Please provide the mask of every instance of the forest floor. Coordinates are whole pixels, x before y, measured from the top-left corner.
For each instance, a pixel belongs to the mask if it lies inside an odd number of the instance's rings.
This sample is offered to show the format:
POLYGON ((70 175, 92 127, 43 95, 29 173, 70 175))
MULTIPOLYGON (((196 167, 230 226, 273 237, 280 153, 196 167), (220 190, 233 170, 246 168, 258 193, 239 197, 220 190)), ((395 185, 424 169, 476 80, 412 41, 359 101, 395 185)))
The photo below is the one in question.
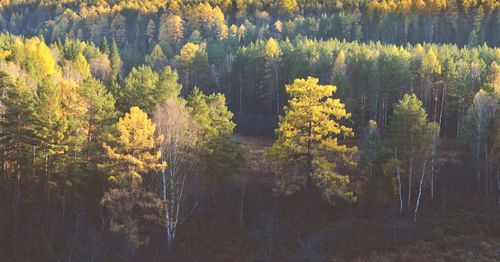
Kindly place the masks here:
POLYGON ((274 139, 270 138, 264 138, 245 136, 239 135, 235 135, 233 138, 241 144, 245 157, 246 163, 245 168, 254 171, 260 171, 264 168, 263 163, 263 157, 264 151, 266 147, 270 147, 274 143, 274 139))
POLYGON ((412 244, 399 249, 391 250, 383 250, 375 251, 366 256, 356 259, 356 261, 412 261, 419 262, 424 261, 428 262, 439 261, 500 261, 500 238, 484 237, 469 235, 461 235, 457 236, 447 236, 442 238, 429 241, 417 241, 412 244))
MULTIPOLYGON (((329 223, 319 226, 319 230, 314 232, 315 236, 310 238, 322 239, 321 247, 312 253, 322 253, 317 258, 326 261, 500 261, 500 230, 487 228, 480 218, 475 219, 467 214, 467 222, 454 224, 453 229, 447 229, 445 223, 452 221, 460 221, 464 215, 460 211, 458 215, 448 215, 456 217, 446 222, 437 222, 430 219, 417 225, 400 221, 395 223, 402 238, 407 238, 407 241, 398 241, 398 245, 389 237, 392 233, 392 222, 376 217, 347 217, 335 219, 329 223)), ((265 162, 263 156, 266 147, 270 147, 274 141, 272 138, 260 138, 236 135, 234 139, 241 143, 246 161, 243 180, 254 193, 261 194, 272 190, 273 182, 269 167, 265 162)), ((308 239, 303 239, 304 243, 308 243, 308 239)), ((250 249, 246 251, 253 253, 250 249)))

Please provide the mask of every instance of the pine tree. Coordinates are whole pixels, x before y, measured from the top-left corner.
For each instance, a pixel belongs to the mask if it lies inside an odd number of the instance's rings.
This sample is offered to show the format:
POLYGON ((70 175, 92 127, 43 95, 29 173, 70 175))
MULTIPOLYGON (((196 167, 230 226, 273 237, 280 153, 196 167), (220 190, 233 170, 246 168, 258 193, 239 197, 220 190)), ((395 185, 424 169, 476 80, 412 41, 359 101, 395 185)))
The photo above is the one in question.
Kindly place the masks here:
POLYGON ((200 87, 204 92, 209 93, 213 93, 216 86, 213 78, 212 73, 208 59, 208 54, 205 49, 200 49, 196 54, 192 62, 192 85, 200 87))
POLYGON ((10 76, 3 72, 0 72, 0 83, 2 93, 6 94, 2 99, 2 104, 5 108, 2 114, 0 125, 0 145, 4 170, 9 178, 14 182, 15 193, 13 197, 13 215, 17 220, 19 217, 20 207, 22 200, 22 185, 27 184, 27 176, 32 175, 33 161, 33 157, 32 152, 37 140, 35 130, 36 121, 35 117, 34 94, 20 81, 14 81, 10 76))
POLYGON ((151 19, 148 23, 146 31, 147 40, 149 45, 150 45, 154 44, 157 40, 156 35, 156 25, 154 21, 152 20, 151 19))
POLYGON ((189 88, 188 90, 193 87, 192 81, 193 63, 195 58, 201 47, 200 45, 191 43, 186 43, 181 49, 179 55, 175 57, 179 65, 179 70, 183 75, 182 80, 183 78, 183 85, 189 88))
POLYGON ((160 24, 158 36, 158 40, 163 47, 169 46, 175 50, 179 49, 179 45, 182 40, 184 36, 183 29, 183 22, 181 17, 177 15, 172 14, 168 15, 168 16, 164 14, 160 19, 160 24))
POLYGON ((345 54, 341 49, 335 60, 332 71, 332 75, 333 83, 337 86, 339 87, 339 97, 342 99, 347 100, 350 96, 349 90, 346 85, 346 58, 345 54))
POLYGON ((127 32, 125 21, 125 17, 119 13, 117 14, 116 14, 111 23, 111 25, 110 32, 114 40, 116 40, 117 44, 123 47, 127 41, 127 32))
POLYGON ((197 123, 200 130, 201 137, 206 141, 219 137, 226 137, 231 136, 235 125, 232 121, 233 114, 227 109, 225 102, 225 97, 221 94, 213 94, 208 96, 202 93, 198 88, 195 88, 188 98, 187 105, 192 109, 191 113, 197 123))
POLYGON ((166 55, 164 53, 160 45, 156 45, 153 49, 150 54, 146 56, 145 60, 147 64, 153 68, 154 70, 158 72, 162 70, 168 63, 168 59, 166 55))
POLYGON ((137 107, 132 107, 129 113, 119 120, 116 126, 117 134, 109 137, 110 143, 102 143, 108 160, 99 167, 109 174, 108 180, 111 186, 110 190, 103 197, 102 204, 110 209, 112 215, 111 230, 124 235, 137 247, 146 243, 148 239, 146 235, 142 233, 141 228, 148 220, 155 222, 160 221, 162 201, 143 187, 143 180, 150 176, 156 176, 160 170, 166 167, 166 163, 160 161, 161 155, 160 145, 163 140, 163 136, 156 137, 155 132, 156 128, 146 114, 137 107))
POLYGON ((111 67, 112 71, 111 75, 113 80, 117 80, 120 79, 122 71, 122 63, 119 50, 116 41, 113 39, 110 50, 109 58, 111 62, 111 67))
POLYGON ((109 54, 110 52, 110 47, 108 41, 106 37, 103 37, 101 41, 100 49, 102 53, 109 54))
MULTIPOLYGON (((176 98, 180 96, 182 87, 178 82, 178 73, 169 66, 167 66, 159 73, 158 92, 159 93, 158 97, 163 99, 170 98, 176 98)), ((162 100, 158 100, 158 103, 164 102, 162 100)))
POLYGON ((266 158, 270 160, 276 173, 276 192, 287 195, 303 190, 320 192, 326 200, 333 202, 335 196, 348 200, 355 200, 353 193, 348 190, 349 177, 336 171, 336 163, 329 160, 329 155, 334 154, 342 160, 342 164, 353 166, 352 155, 356 152, 356 148, 352 148, 345 145, 340 145, 338 139, 353 137, 352 129, 345 126, 340 122, 351 117, 339 99, 332 98, 336 88, 330 85, 318 85, 318 79, 310 77, 306 80, 300 79, 295 80, 293 84, 285 86, 289 98, 289 106, 285 108, 285 116, 281 118, 276 132, 278 139, 271 148, 266 151, 266 158))
MULTIPOLYGON (((275 107, 277 118, 278 116, 279 118, 281 105, 280 100, 280 93, 278 73, 278 64, 280 53, 281 51, 278 43, 275 39, 271 38, 267 41, 265 48, 265 53, 272 68, 274 81, 273 88, 270 88, 270 90, 274 90, 274 93, 276 105, 275 107)), ((269 96, 272 97, 271 93, 269 96)))
POLYGON ((148 66, 141 66, 137 68, 133 68, 124 81, 124 85, 120 93, 117 103, 118 109, 124 112, 133 106, 137 106, 146 112, 151 116, 156 106, 161 104, 175 89, 179 89, 174 75, 169 67, 165 68, 163 72, 160 73, 161 77, 148 66))
POLYGON ((295 12, 298 8, 297 0, 281 0, 281 5, 280 7, 283 12, 287 13, 291 13, 295 12))
POLYGON ((366 129, 365 141, 359 162, 359 165, 363 172, 363 173, 367 175, 367 181, 365 181, 367 185, 368 191, 367 195, 369 203, 371 204, 375 198, 374 194, 378 191, 376 186, 379 181, 379 175, 382 170, 382 163, 381 163, 383 151, 382 150, 382 143, 376 121, 370 120, 366 129))
MULTIPOLYGON (((46 197, 46 210, 50 213, 50 205, 52 201, 52 191, 64 190, 68 179, 64 173, 68 164, 68 156, 67 151, 70 150, 69 144, 71 139, 70 134, 70 124, 62 108, 62 98, 60 85, 45 81, 38 85, 37 94, 37 98, 35 102, 36 108, 36 119, 37 123, 36 130, 36 135, 39 140, 37 144, 37 156, 39 165, 43 167, 46 197)), ((63 205, 63 216, 65 210, 63 205)))
POLYGON ((85 80, 79 88, 80 95, 85 104, 86 110, 82 120, 83 129, 85 130, 86 140, 84 151, 85 158, 88 163, 88 168, 92 170, 96 168, 95 164, 102 158, 101 147, 103 142, 107 141, 107 136, 111 131, 111 126, 115 123, 117 116, 115 108, 115 98, 109 93, 101 82, 92 78, 90 78, 85 80))
POLYGON ((77 55, 73 64, 74 70, 77 76, 75 80, 79 82, 91 76, 90 66, 85 58, 81 53, 77 55))

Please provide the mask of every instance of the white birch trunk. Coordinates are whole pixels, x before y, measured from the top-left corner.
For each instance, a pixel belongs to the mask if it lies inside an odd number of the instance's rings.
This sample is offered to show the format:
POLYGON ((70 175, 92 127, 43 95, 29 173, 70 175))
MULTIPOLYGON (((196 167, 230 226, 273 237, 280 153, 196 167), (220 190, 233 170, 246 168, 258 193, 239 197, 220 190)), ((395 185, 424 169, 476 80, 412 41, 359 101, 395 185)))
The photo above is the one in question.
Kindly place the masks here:
POLYGON ((414 213, 413 222, 416 222, 418 213, 418 210, 420 205, 420 201, 422 193, 423 183, 425 177, 426 171, 425 173, 426 169, 427 157, 428 153, 426 152, 422 170, 422 174, 420 179, 419 190, 414 213))
POLYGON ((439 135, 439 131, 437 134, 432 134, 432 143, 431 162, 431 200, 434 200, 434 179, 435 163, 435 159, 437 143, 437 136, 439 135))
POLYGON ((412 189, 412 182, 413 176, 412 178, 413 172, 413 157, 414 156, 410 155, 410 163, 408 181, 408 197, 407 202, 408 212, 410 216, 411 205, 412 189))
POLYGON ((400 218, 402 217, 403 213, 403 206, 402 189, 402 185, 401 180, 399 163, 397 154, 397 150, 395 147, 396 170, 398 183, 399 196, 400 208, 400 218))

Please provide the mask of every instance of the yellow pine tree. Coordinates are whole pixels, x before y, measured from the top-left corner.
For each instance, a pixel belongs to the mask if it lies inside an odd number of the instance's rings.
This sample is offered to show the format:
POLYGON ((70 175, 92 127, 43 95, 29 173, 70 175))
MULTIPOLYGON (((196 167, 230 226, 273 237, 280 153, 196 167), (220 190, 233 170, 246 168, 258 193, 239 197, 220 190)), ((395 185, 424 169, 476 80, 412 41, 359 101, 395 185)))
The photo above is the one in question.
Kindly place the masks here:
POLYGON ((151 172, 160 170, 166 166, 166 163, 160 163, 161 153, 158 147, 163 139, 163 136, 155 137, 155 126, 148 117, 147 114, 137 107, 132 107, 129 112, 124 117, 120 119, 116 126, 118 136, 110 136, 109 139, 114 146, 103 143, 106 154, 110 161, 101 167, 109 170, 110 175, 109 180, 112 184, 135 186, 141 184, 143 176, 151 172))
POLYGON ((271 148, 267 149, 265 154, 267 159, 271 161, 274 170, 276 174, 276 185, 275 192, 288 195, 304 189, 311 191, 319 190, 323 197, 329 201, 333 201, 334 196, 349 200, 354 200, 353 193, 348 190, 349 177, 336 172, 336 162, 340 161, 344 165, 353 166, 352 156, 356 152, 356 148, 352 148, 345 145, 340 145, 338 139, 351 137, 354 135, 352 129, 343 125, 341 121, 349 118, 351 114, 346 111, 344 104, 338 99, 331 98, 337 87, 330 85, 318 85, 318 79, 310 77, 306 80, 297 78, 291 85, 286 86, 287 93, 290 98, 289 104, 285 109, 285 116, 280 119, 279 125, 276 131, 278 139, 271 148), (333 157, 336 161, 332 161, 333 157))
POLYGON ((109 162, 99 166, 109 172, 110 190, 104 196, 102 202, 111 212, 111 231, 125 235, 137 247, 147 243, 148 239, 147 235, 141 232, 141 226, 147 220, 155 222, 161 221, 162 200, 154 194, 145 189, 142 185, 143 178, 147 175, 166 167, 166 162, 160 162, 161 154, 160 147, 163 137, 155 135, 155 126, 145 113, 137 107, 132 107, 129 112, 116 124, 117 136, 110 135, 109 139, 112 144, 102 143, 109 162))
POLYGON ((282 11, 286 13, 291 13, 295 12, 298 8, 298 4, 296 0, 282 0, 280 6, 282 11))

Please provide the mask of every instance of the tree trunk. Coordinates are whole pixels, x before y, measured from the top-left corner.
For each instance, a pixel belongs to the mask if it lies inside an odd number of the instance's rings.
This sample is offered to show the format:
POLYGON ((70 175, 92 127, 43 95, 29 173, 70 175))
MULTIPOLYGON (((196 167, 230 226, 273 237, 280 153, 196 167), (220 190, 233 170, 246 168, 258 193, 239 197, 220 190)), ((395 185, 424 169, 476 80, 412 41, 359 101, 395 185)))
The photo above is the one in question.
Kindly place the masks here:
POLYGON ((46 205, 47 211, 46 209, 47 219, 47 223, 49 223, 50 205, 50 198, 51 200, 50 193, 50 184, 49 163, 50 160, 49 159, 48 153, 46 151, 45 164, 45 169, 47 184, 46 192, 47 196, 46 201, 47 201, 46 205))
POLYGON ((433 121, 437 122, 438 99, 438 88, 437 86, 439 85, 434 85, 434 104, 433 121))
POLYGON ((487 206, 489 206, 490 200, 490 186, 489 169, 488 156, 487 143, 485 143, 484 146, 484 155, 485 153, 484 160, 484 169, 485 185, 486 203, 487 206))
POLYGON ((162 194, 164 205, 165 205, 164 210, 164 215, 166 226, 166 233, 167 247, 169 250, 172 246, 173 242, 173 237, 171 236, 172 226, 172 221, 170 215, 169 208, 170 206, 168 202, 167 191, 167 185, 166 172, 165 168, 163 169, 162 170, 162 194))
POLYGON ((480 191, 480 182, 481 178, 480 169, 480 127, 479 120, 477 125, 476 123, 477 128, 476 129, 476 174, 478 191, 480 191))
POLYGON ((446 93, 446 84, 443 85, 443 90, 442 94, 441 103, 440 113, 439 120, 439 127, 441 131, 441 129, 442 121, 444 109, 444 105, 446 93))
POLYGON ((417 218, 418 211, 420 203, 420 201, 422 193, 423 183, 425 176, 426 171, 427 155, 428 153, 426 152, 422 170, 422 173, 419 186, 419 191, 418 195, 415 209, 414 213, 413 222, 416 222, 417 218))
POLYGON ((64 222, 66 210, 66 184, 64 180, 63 183, 63 189, 62 206, 62 219, 64 222))
POLYGON ((239 69, 240 71, 238 75, 239 83, 239 116, 241 119, 242 109, 242 85, 241 72, 241 68, 239 69))
POLYGON ((307 190, 310 192, 312 192, 313 187, 312 176, 312 120, 309 120, 308 133, 307 152, 307 190))
POLYGON ((437 139, 436 134, 433 134, 432 137, 432 143, 431 162, 431 200, 434 200, 434 180, 435 162, 436 149, 437 143, 437 139))
POLYGON ((412 182, 413 164, 413 157, 414 156, 410 155, 410 161, 408 181, 408 197, 407 202, 408 212, 409 216, 411 212, 411 206, 412 188, 412 182))
POLYGON ((402 218, 403 212, 403 205, 402 186, 400 172, 399 162, 397 152, 397 148, 394 149, 395 153, 396 165, 396 169, 398 184, 399 193, 400 211, 400 218, 402 218))
POLYGON ((370 187, 369 198, 369 202, 370 208, 373 202, 374 183, 373 166, 373 162, 370 158, 370 164, 369 162, 370 168, 370 187))
POLYGON ((500 212, 500 166, 498 165, 497 164, 496 170, 497 176, 496 174, 497 180, 497 191, 498 197, 497 195, 498 199, 498 208, 500 212))
POLYGON ((276 105, 277 119, 279 119, 280 111, 279 93, 279 86, 278 73, 278 69, 275 61, 274 63, 275 75, 276 93, 276 105))
POLYGON ((16 184, 15 188, 14 207, 14 212, 13 212, 16 222, 16 224, 19 218, 19 212, 21 200, 21 195, 20 184, 21 175, 19 165, 20 164, 16 163, 16 184))
POLYGON ((246 182, 243 186, 241 194, 240 203, 239 218, 239 222, 240 226, 243 226, 244 224, 244 201, 246 193, 246 182))

